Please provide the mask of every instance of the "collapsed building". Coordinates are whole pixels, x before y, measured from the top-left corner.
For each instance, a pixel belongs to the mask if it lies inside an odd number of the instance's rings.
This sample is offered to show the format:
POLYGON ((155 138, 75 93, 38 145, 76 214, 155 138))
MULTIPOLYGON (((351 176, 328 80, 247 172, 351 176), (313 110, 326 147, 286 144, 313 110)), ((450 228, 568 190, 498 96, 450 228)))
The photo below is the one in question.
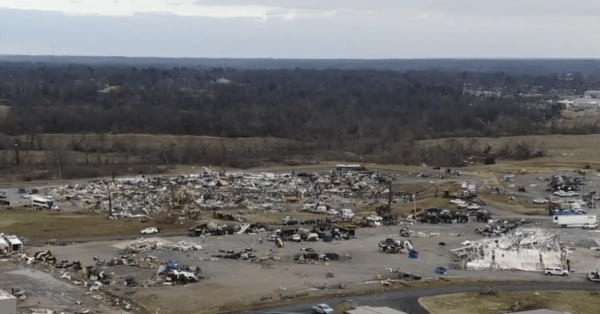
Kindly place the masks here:
MULTIPOLYGON (((171 178, 157 177, 141 177, 133 179, 109 180, 98 181, 85 185, 74 184, 58 187, 43 188, 39 193, 50 197, 58 202, 67 202, 77 207, 109 211, 111 218, 143 217, 176 209, 190 214, 199 210, 217 210, 225 208, 236 208, 259 212, 280 211, 284 209, 282 204, 296 203, 302 198, 327 202, 347 203, 349 197, 365 198, 365 193, 383 201, 382 193, 390 193, 385 184, 381 184, 378 174, 368 173, 347 173, 326 175, 310 174, 279 174, 271 173, 217 172, 204 167, 200 173, 171 178)), ((240 217, 222 215, 229 220, 239 220, 240 217)), ((403 201, 401 195, 397 195, 396 202, 403 201)))
POLYGON ((519 228, 498 238, 485 239, 469 242, 468 240, 462 243, 466 246, 451 250, 456 260, 462 269, 471 270, 486 270, 493 269, 508 270, 541 271, 545 268, 550 267, 562 267, 566 265, 567 250, 563 246, 560 241, 558 232, 550 232, 543 229, 533 228, 519 228))

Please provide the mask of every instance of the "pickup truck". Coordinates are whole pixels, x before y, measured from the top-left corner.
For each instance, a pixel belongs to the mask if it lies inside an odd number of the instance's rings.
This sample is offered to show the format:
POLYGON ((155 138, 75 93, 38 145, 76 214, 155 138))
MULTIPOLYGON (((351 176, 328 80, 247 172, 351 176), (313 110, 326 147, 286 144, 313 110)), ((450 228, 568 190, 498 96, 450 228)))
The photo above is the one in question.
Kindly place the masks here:
POLYGON ((569 272, 568 270, 556 267, 551 267, 549 268, 545 268, 544 273, 549 276, 552 275, 568 276, 569 272))
POLYGON ((291 216, 287 216, 283 218, 282 219, 282 224, 285 225, 295 225, 299 222, 293 217, 291 216))
POLYGON ((326 304, 319 304, 312 307, 312 309, 313 313, 324 314, 333 314, 336 312, 331 307, 326 304))
POLYGON ((598 224, 596 223, 587 223, 582 226, 582 229, 596 229, 598 228, 598 224))
POLYGON ((592 272, 591 272, 587 274, 587 279, 590 281, 600 283, 600 273, 597 268, 597 270, 592 272))

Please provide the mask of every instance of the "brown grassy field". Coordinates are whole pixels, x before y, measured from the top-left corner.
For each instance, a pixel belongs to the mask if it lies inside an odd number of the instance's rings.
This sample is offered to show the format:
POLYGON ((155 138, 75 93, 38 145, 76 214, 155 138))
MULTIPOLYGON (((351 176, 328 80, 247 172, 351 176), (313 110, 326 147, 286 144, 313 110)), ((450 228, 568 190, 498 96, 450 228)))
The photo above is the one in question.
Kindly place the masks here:
POLYGON ((10 112, 10 108, 11 107, 7 106, 0 105, 0 121, 5 119, 8 115, 10 112))
POLYGON ((600 306, 600 300, 597 292, 577 291, 529 291, 525 292, 499 292, 498 296, 480 295, 475 293, 446 295, 422 298, 420 302, 424 305, 434 314, 495 314, 513 312, 510 308, 517 302, 523 307, 529 304, 533 307, 550 309, 555 311, 584 314, 590 314, 597 313, 600 306))
MULTIPOLYGON (((492 149, 491 153, 500 148, 509 142, 530 141, 541 145, 546 148, 549 157, 556 157, 563 161, 576 160, 588 160, 592 161, 597 160, 600 156, 600 150, 597 148, 600 143, 600 134, 592 134, 588 135, 543 135, 521 136, 493 138, 456 138, 456 140, 465 144, 470 142, 475 141, 477 147, 483 149, 485 145, 490 145, 492 149)), ((419 142, 425 145, 434 145, 445 139, 427 140, 419 142)))
POLYGON ((129 219, 111 220, 107 219, 105 215, 82 213, 73 213, 68 214, 56 212, 28 210, 2 210, 0 213, 0 227, 3 233, 21 235, 26 235, 31 240, 68 239, 109 236, 117 235, 128 236, 133 236, 138 235, 140 230, 152 226, 160 228, 167 232, 172 231, 181 231, 183 234, 189 227, 193 226, 194 222, 186 220, 183 224, 163 224, 150 221, 143 223, 136 219, 129 219))

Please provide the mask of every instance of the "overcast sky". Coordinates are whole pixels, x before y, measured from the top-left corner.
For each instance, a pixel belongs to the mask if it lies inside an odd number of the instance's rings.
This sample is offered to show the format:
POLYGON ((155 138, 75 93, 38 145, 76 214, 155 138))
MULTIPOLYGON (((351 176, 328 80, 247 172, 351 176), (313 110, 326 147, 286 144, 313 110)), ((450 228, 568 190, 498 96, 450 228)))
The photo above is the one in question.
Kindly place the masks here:
POLYGON ((0 0, 0 19, 3 31, 0 37, 0 54, 50 55, 53 47, 56 55, 68 55, 245 58, 472 58, 559 57, 565 58, 600 57, 600 45, 596 32, 600 29, 600 0, 506 0, 498 1, 476 0, 158 0, 0 0))

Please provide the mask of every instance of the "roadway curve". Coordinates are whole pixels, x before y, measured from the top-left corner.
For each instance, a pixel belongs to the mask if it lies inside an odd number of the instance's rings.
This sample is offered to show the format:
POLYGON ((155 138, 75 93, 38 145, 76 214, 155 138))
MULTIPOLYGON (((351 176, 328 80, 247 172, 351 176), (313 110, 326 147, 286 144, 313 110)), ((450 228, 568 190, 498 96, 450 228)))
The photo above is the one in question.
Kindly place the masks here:
MULTIPOLYGON (((473 285, 469 286, 461 286, 425 289, 411 289, 382 292, 374 294, 348 297, 345 298, 355 300, 361 305, 389 307, 395 309, 402 310, 402 307, 413 314, 430 314, 418 302, 419 297, 459 293, 479 292, 490 287, 492 285, 473 285)), ((573 290, 600 291, 600 285, 589 283, 564 284, 548 283, 543 283, 497 283, 493 285, 501 291, 564 290, 573 290)), ((311 313, 311 307, 318 303, 326 303, 333 307, 337 304, 344 298, 327 298, 310 301, 304 301, 296 303, 277 306, 249 311, 232 312, 228 314, 306 314, 311 313)))

